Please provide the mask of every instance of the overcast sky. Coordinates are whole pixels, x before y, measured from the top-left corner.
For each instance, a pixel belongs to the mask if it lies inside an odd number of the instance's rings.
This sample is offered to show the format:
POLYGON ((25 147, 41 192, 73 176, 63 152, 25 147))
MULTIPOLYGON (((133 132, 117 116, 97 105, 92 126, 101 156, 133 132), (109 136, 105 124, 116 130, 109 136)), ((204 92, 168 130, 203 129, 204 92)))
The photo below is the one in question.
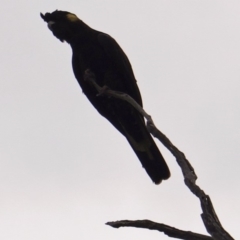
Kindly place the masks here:
POLYGON ((200 218, 201 209, 199 202, 184 185, 181 172, 174 158, 159 142, 157 143, 170 167, 172 177, 157 187, 152 183, 125 139, 108 121, 101 117, 86 99, 73 75, 71 65, 71 50, 67 43, 62 43, 54 37, 38 14, 57 10, 71 11, 93 28, 108 33, 118 41, 130 59, 142 94, 145 109, 153 118, 156 124, 187 157, 192 164, 199 178, 197 182, 211 197, 220 220, 227 231, 236 239, 240 239, 239 227, 240 219, 240 107, 240 0, 137 0, 73 0, 23 1, 9 0, 1 3, 0 16, 1 41, 0 48, 1 72, 0 83, 0 239, 9 240, 47 240, 104 239, 121 240, 170 239, 159 232, 132 228, 116 229, 106 226, 104 222, 125 219, 148 219, 182 229, 207 234, 200 218))

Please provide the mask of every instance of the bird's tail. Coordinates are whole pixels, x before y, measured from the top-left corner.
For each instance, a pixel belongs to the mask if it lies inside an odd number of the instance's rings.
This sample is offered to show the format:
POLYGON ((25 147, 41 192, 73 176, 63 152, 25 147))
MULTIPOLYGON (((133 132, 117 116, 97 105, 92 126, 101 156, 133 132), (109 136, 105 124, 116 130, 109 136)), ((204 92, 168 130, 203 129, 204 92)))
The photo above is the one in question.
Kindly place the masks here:
POLYGON ((142 126, 141 132, 143 133, 141 138, 139 138, 139 134, 137 139, 132 136, 128 134, 125 134, 126 137, 131 146, 138 157, 142 165, 152 180, 155 184, 160 184, 162 180, 167 180, 170 176, 170 172, 168 167, 162 155, 159 150, 150 134, 145 126, 142 126), (145 129, 142 128, 144 127, 145 129))

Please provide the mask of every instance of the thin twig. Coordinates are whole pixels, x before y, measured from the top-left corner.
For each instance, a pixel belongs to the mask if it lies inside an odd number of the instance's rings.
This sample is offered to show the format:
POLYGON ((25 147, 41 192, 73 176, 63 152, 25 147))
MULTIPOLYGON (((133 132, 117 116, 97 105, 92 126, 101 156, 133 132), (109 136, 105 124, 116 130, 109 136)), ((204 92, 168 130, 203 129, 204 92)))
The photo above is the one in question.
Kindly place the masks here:
POLYGON ((189 231, 184 231, 164 224, 158 223, 148 220, 136 220, 132 221, 126 220, 120 220, 122 221, 111 222, 105 223, 115 228, 126 227, 130 227, 143 228, 152 230, 156 230, 162 232, 170 237, 187 240, 213 240, 213 238, 211 237, 196 233, 189 231))

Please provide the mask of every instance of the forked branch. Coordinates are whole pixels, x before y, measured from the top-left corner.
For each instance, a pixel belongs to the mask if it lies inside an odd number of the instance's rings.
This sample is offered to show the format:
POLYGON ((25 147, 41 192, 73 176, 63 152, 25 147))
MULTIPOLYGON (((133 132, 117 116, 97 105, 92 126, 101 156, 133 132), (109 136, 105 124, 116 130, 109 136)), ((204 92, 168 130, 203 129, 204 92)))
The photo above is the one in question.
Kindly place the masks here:
POLYGON ((214 209, 213 205, 209 196, 196 184, 197 176, 195 173, 194 169, 186 158, 183 152, 179 151, 172 143, 160 130, 156 128, 150 115, 146 113, 140 105, 132 98, 127 94, 111 90, 107 86, 101 87, 96 83, 94 73, 90 71, 92 70, 86 69, 84 79, 95 88, 99 92, 98 96, 105 96, 117 98, 127 102, 133 106, 136 109, 146 118, 147 122, 147 127, 150 133, 155 137, 175 156, 176 160, 182 171, 184 179, 186 185, 195 196, 199 199, 201 204, 202 212, 201 216, 204 224, 208 232, 212 237, 207 236, 191 232, 183 231, 163 224, 157 223, 147 220, 128 221, 128 220, 113 222, 108 222, 107 224, 113 227, 120 227, 127 226, 145 228, 151 229, 158 230, 163 232, 169 236, 180 239, 203 240, 213 239, 218 240, 234 240, 227 231, 225 231, 220 222, 214 209))

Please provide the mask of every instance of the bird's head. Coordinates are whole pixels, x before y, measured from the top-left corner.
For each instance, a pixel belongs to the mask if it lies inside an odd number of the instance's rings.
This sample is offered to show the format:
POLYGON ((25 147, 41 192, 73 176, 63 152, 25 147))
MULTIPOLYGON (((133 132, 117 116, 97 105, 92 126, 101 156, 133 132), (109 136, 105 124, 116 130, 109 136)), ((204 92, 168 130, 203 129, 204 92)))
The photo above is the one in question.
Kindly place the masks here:
POLYGON ((41 18, 48 24, 48 28, 52 31, 53 35, 63 42, 65 41, 70 42, 72 38, 76 35, 79 28, 79 24, 83 23, 82 22, 76 15, 69 12, 56 10, 55 12, 49 13, 44 14, 40 13, 41 18))

